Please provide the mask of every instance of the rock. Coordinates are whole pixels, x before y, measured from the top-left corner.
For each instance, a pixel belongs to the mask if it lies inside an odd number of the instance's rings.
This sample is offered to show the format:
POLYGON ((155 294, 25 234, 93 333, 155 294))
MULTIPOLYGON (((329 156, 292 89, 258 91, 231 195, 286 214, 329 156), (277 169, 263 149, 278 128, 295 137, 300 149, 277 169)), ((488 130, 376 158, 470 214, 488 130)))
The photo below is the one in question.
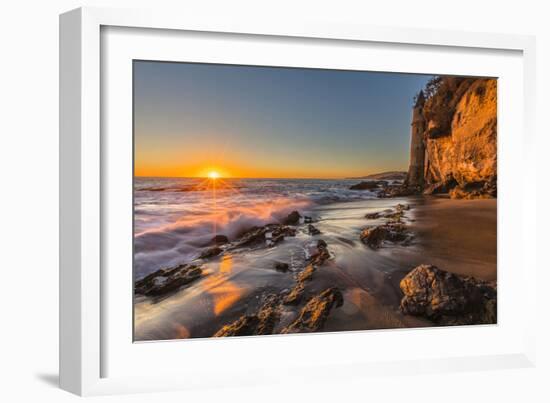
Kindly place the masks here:
POLYGON ((317 248, 320 249, 325 249, 329 246, 328 245, 323 239, 319 239, 317 243, 317 248))
POLYGON ((351 186, 350 186, 349 190, 370 190, 377 189, 379 184, 375 181, 363 181, 359 183, 351 186))
POLYGON ((402 211, 394 211, 396 212, 389 213, 384 215, 384 218, 386 218, 388 223, 402 223, 402 219, 404 215, 404 212, 402 211))
POLYGON ((363 229, 360 235, 360 238, 363 243, 374 249, 379 248, 381 244, 386 238, 388 236, 388 232, 384 226, 376 226, 378 227, 367 228, 363 229))
POLYGON ((293 237, 296 235, 296 229, 284 226, 276 225, 275 227, 271 227, 269 232, 266 233, 266 237, 270 242, 272 246, 284 240, 284 238, 288 236, 293 237), (271 238, 269 238, 269 234, 271 234, 271 238))
POLYGON ((299 273, 297 277, 297 281, 302 283, 311 279, 315 271, 315 267, 311 264, 307 266, 306 267, 303 271, 299 273))
POLYGON ((435 194, 440 194, 447 193, 457 186, 458 182, 457 184, 456 180, 450 175, 443 180, 439 182, 430 184, 424 189, 423 193, 428 195, 435 194))
POLYGON ((376 212, 372 213, 367 213, 365 216, 366 219, 377 219, 381 217, 381 213, 379 212, 376 212))
POLYGON ((219 234, 220 235, 215 235, 211 240, 209 244, 210 245, 223 245, 230 242, 227 236, 219 234))
POLYGON ((329 288, 310 299, 301 311, 297 319, 280 332, 284 334, 293 333, 306 333, 318 331, 322 329, 331 311, 335 307, 337 308, 343 305, 343 297, 341 292, 336 288, 329 288))
POLYGON ((284 297, 282 301, 284 305, 295 305, 299 304, 303 296, 305 289, 305 285, 303 282, 299 282, 294 286, 288 294, 284 297))
POLYGON ((269 224, 262 227, 254 227, 247 231, 236 240, 228 249, 233 249, 246 246, 272 246, 281 241, 287 236, 296 236, 296 230, 287 226, 279 224, 269 224))
POLYGON ((280 317, 280 307, 279 298, 274 295, 270 295, 259 309, 257 312, 249 315, 244 315, 231 324, 223 326, 219 331, 214 334, 214 337, 243 336, 260 335, 272 334, 274 326, 276 325, 280 317))
POLYGON ((280 262, 275 262, 275 268, 277 271, 286 272, 289 270, 289 265, 288 263, 280 262))
POLYGON ((384 172, 373 174, 371 174, 361 178, 349 178, 352 179, 375 179, 388 181, 389 180, 397 180, 404 181, 407 175, 407 172, 401 171, 386 171, 388 172, 384 172))
POLYGON ((299 223, 301 216, 298 211, 292 211, 285 219, 283 222, 284 225, 296 225, 299 223))
POLYGON ((458 186, 453 189, 449 192, 450 197, 454 199, 472 199, 489 198, 493 198, 497 197, 497 192, 496 177, 493 181, 485 182, 475 182, 469 183, 463 186, 458 186))
POLYGON ((170 269, 160 269, 135 282, 135 293, 147 296, 159 296, 176 290, 183 286, 188 284, 199 278, 202 274, 202 269, 200 266, 187 264, 183 264, 170 269))
POLYGON ((410 210, 410 205, 406 204, 397 204, 396 207, 396 211, 401 212, 410 210))
POLYGON ((409 196, 417 194, 421 192, 422 188, 418 186, 396 185, 398 186, 389 186, 385 188, 378 192, 377 197, 382 198, 387 198, 402 197, 409 196))
POLYGON ((324 240, 320 239, 317 243, 316 248, 317 248, 317 252, 310 257, 309 262, 313 265, 319 266, 323 264, 324 262, 330 258, 330 253, 328 250, 328 246, 326 242, 324 240))
POLYGON ((304 294, 305 290, 305 283, 311 280, 316 269, 312 264, 309 264, 303 271, 298 274, 296 279, 297 283, 286 296, 283 300, 283 304, 288 305, 297 305, 301 300, 304 294))
POLYGON ((330 258, 330 254, 328 250, 328 245, 324 240, 319 239, 316 246, 318 252, 310 257, 309 262, 305 269, 296 275, 296 285, 291 290, 283 299, 283 304, 288 305, 298 305, 302 299, 305 292, 305 283, 312 280, 315 271, 317 266, 321 266, 326 260, 330 258))
POLYGON ((496 322, 497 307, 496 302, 496 284, 475 279, 471 277, 463 277, 439 269, 431 265, 420 265, 407 274, 400 282, 400 287, 404 295, 400 305, 401 312, 407 314, 426 317, 438 324, 445 325, 491 324, 496 322))
POLYGON ((308 216, 304 216, 304 223, 311 223, 313 222, 313 218, 308 216))
POLYGON ((199 259, 209 259, 218 255, 224 251, 220 248, 221 247, 215 246, 210 248, 209 248, 204 251, 199 255, 199 259))
POLYGON ((321 231, 316 228, 316 227, 311 224, 310 223, 307 227, 307 228, 309 235, 313 235, 312 236, 321 234, 321 231))
POLYGON ((361 241, 372 249, 378 249, 385 240, 394 243, 407 241, 409 238, 405 231, 405 226, 401 224, 387 224, 363 229, 360 235, 361 241))

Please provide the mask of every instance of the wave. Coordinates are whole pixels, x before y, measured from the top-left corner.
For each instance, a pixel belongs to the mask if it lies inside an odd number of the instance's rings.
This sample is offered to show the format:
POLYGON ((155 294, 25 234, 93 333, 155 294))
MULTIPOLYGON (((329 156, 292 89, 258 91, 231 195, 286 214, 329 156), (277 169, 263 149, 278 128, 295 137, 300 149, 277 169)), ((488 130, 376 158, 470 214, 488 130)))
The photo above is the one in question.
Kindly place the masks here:
POLYGON ((184 214, 172 223, 135 233, 134 241, 135 263, 136 276, 143 274, 165 267, 181 263, 197 257, 202 249, 209 244, 212 238, 216 235, 222 234, 228 237, 230 241, 234 240, 252 227, 281 222, 292 210, 303 210, 311 206, 311 202, 306 200, 296 200, 285 198, 278 198, 269 201, 247 205, 240 204, 226 205, 215 211, 205 209, 200 213, 195 211, 194 214, 184 214))

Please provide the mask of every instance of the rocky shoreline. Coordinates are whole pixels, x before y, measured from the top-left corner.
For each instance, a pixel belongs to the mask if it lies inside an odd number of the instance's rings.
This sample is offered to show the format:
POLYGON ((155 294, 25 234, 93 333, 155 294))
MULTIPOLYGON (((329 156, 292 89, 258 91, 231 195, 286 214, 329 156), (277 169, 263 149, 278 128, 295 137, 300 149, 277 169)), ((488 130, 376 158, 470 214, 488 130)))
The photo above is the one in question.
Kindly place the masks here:
MULTIPOLYGON (((322 234, 311 217, 305 217, 297 211, 293 211, 281 222, 251 228, 232 241, 222 234, 216 235, 194 261, 171 268, 161 269, 135 282, 135 294, 151 299, 152 303, 175 293, 185 293, 188 287, 209 275, 203 264, 213 259, 219 259, 228 254, 267 248, 275 248, 287 239, 296 237, 297 233, 305 234, 316 240, 301 268, 291 268, 288 261, 275 261, 272 270, 293 277, 294 285, 281 292, 265 292, 259 295, 259 302, 246 309, 245 313, 230 322, 222 323, 211 336, 219 337, 318 332, 325 330, 325 324, 332 314, 344 304, 346 289, 338 286, 320 286, 311 280, 334 264, 334 256, 330 251, 330 245, 321 238, 322 234)), ((487 282, 457 275, 437 268, 428 261, 403 273, 399 283, 401 299, 392 309, 406 316, 420 317, 436 326, 461 325, 496 323, 496 282, 487 282)), ((415 208, 409 204, 400 203, 391 208, 364 214, 365 226, 357 235, 358 241, 375 252, 381 249, 388 250, 396 246, 405 247, 413 243, 415 235, 409 224, 413 220, 407 215, 415 208)), ((377 187, 379 192, 386 192, 386 184, 377 187)))

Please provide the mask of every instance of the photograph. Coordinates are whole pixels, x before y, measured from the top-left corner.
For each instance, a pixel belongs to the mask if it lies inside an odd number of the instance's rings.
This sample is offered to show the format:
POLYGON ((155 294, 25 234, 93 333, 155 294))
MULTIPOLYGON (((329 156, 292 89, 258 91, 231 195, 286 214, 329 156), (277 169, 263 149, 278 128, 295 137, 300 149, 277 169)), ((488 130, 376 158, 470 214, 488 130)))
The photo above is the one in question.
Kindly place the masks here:
POLYGON ((133 60, 133 308, 133 342, 208 338, 497 324, 497 77, 455 76, 436 74, 138 60, 133 60))

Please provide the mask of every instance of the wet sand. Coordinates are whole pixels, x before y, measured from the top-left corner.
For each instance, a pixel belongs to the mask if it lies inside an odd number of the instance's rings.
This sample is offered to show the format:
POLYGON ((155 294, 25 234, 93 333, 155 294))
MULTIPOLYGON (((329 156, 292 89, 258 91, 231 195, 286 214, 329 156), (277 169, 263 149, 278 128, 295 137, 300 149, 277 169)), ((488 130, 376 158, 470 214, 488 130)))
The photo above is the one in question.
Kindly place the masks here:
POLYGON ((430 263, 457 274, 465 276, 472 276, 482 280, 496 280, 497 276, 497 199, 467 200, 451 200, 440 196, 416 200, 414 213, 416 221, 411 224, 411 228, 417 235, 417 242, 419 246, 430 259, 430 263))
MULTIPOLYGON (((323 233, 312 237, 299 229, 296 238, 287 238, 275 247, 225 255, 206 264, 206 276, 187 288, 160 300, 138 297, 135 306, 135 340, 157 340, 194 337, 210 337, 223 326, 256 309, 266 294, 287 292, 295 283, 294 277, 305 265, 307 245, 322 239, 326 241, 332 258, 316 270, 312 280, 307 286, 310 293, 320 292, 328 287, 338 287, 344 295, 344 305, 332 311, 322 331, 359 330, 433 326, 429 321, 400 313, 399 305, 402 295, 398 283, 410 270, 420 264, 433 264, 444 270, 485 280, 496 280, 496 200, 453 200, 437 197, 413 197, 394 199, 382 199, 321 206, 307 213, 317 218, 315 225, 323 233), (406 211, 405 222, 414 235, 413 242, 409 246, 389 244, 377 250, 372 250, 360 242, 359 234, 364 227, 381 224, 385 220, 366 220, 364 214, 393 207, 399 203, 410 204, 411 209, 406 211), (291 272, 278 273, 272 266, 275 261, 290 262, 291 272)), ((295 318, 303 304, 297 307, 285 306, 274 332, 278 332, 295 318)))
POLYGON ((410 270, 421 264, 433 264, 444 270, 464 276, 471 276, 478 279, 491 281, 497 279, 497 229, 496 200, 453 200, 443 197, 415 197, 404 200, 412 207, 408 215, 408 224, 415 237, 411 246, 391 246, 382 249, 367 262, 362 263, 369 266, 371 270, 363 269, 361 275, 357 275, 357 270, 353 270, 354 276, 360 286, 346 289, 344 308, 333 312, 325 327, 325 331, 351 330, 433 326, 430 321, 400 314, 398 307, 402 294, 399 288, 399 282, 410 270))

